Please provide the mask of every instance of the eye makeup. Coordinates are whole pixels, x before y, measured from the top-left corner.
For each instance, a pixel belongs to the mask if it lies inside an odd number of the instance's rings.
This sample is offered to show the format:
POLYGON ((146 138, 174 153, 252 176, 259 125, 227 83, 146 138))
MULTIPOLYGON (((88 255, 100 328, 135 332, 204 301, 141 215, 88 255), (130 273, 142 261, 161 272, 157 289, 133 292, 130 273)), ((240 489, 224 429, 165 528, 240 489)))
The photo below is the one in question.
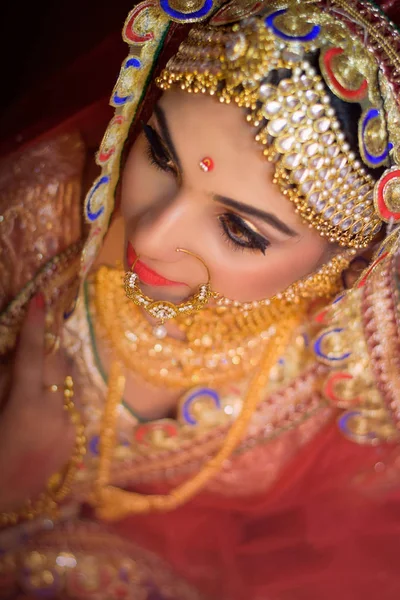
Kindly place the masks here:
MULTIPOLYGON (((233 212, 228 212, 218 217, 221 233, 226 241, 235 250, 258 252, 265 254, 267 248, 271 245, 269 240, 258 232, 243 218, 233 212)), ((142 128, 148 144, 146 153, 150 163, 163 172, 170 172, 177 176, 177 169, 162 139, 156 130, 152 126, 142 122, 142 128)))
POLYGON ((154 128, 147 124, 142 123, 142 128, 148 144, 147 154, 151 162, 160 169, 164 171, 172 171, 176 172, 176 169, 172 160, 168 152, 159 135, 154 128))
POLYGON ((226 213, 218 217, 218 218, 222 228, 222 232, 224 236, 229 242, 234 244, 238 248, 254 251, 258 251, 265 255, 265 253, 270 244, 269 240, 257 232, 243 219, 236 214, 232 213, 226 213))

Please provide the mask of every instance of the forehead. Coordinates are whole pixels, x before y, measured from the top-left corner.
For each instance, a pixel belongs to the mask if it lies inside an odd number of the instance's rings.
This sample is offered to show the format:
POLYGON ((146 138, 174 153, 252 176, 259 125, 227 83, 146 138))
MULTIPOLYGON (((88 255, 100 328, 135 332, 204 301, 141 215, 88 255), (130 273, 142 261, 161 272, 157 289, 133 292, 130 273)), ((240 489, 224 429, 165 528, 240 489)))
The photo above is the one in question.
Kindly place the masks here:
POLYGON ((235 106, 219 102, 215 97, 198 94, 189 94, 180 90, 173 89, 163 93, 160 103, 167 116, 169 125, 174 138, 185 136, 189 138, 190 134, 196 132, 197 136, 192 142, 199 142, 206 139, 218 138, 221 143, 234 140, 243 149, 254 150, 254 131, 246 122, 244 113, 235 106))
POLYGON ((263 155, 259 145, 255 141, 256 129, 246 122, 246 116, 244 110, 232 104, 221 103, 214 97, 199 94, 195 95, 179 90, 173 89, 164 93, 160 101, 160 105, 165 113, 172 140, 191 185, 216 194, 223 195, 271 212, 284 219, 288 225, 299 228, 304 225, 296 213, 293 204, 286 199, 277 185, 273 183, 274 167, 263 155), (204 174, 199 167, 199 162, 206 156, 212 157, 215 167, 212 173, 204 174))

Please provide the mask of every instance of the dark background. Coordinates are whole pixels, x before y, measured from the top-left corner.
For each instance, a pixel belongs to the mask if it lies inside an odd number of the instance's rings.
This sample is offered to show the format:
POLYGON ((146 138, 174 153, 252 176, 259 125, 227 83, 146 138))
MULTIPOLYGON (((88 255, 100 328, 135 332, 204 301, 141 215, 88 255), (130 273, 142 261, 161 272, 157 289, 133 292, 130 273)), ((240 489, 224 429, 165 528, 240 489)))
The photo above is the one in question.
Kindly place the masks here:
MULTIPOLYGON (((29 0, 0 0, 0 21, 1 83, 0 106, 0 155, 20 147, 21 142, 33 139, 84 109, 103 99, 105 107, 117 76, 119 65, 128 52, 120 34, 125 18, 138 0, 29 0)), ((378 2, 395 22, 400 23, 400 0, 379 0, 378 2)))
POLYGON ((50 125, 59 118, 64 118, 105 94, 110 93, 117 76, 119 63, 126 54, 126 47, 120 36, 125 17, 135 4, 134 0, 110 0, 106 2, 91 0, 35 0, 28 2, 6 1, 0 2, 1 93, 0 98, 0 138, 1 142, 24 131, 40 120, 46 120, 50 125))

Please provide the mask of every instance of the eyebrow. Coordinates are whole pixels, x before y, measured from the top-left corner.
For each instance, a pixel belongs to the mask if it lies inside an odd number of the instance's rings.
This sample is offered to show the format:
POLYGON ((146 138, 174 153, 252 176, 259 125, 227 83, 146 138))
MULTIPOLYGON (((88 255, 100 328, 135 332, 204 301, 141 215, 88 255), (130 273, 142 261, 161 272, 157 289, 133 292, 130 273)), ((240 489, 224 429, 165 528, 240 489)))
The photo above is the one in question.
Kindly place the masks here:
POLYGON ((295 237, 299 234, 293 230, 276 216, 272 214, 252 206, 221 195, 214 195, 213 198, 224 205, 237 210, 250 216, 252 216, 260 219, 277 230, 291 237, 295 237))
MULTIPOLYGON (((291 237, 297 237, 298 233, 293 230, 276 216, 257 208, 221 195, 213 195, 214 200, 248 215, 258 218, 265 222, 279 231, 291 237)), ((161 131, 162 139, 179 169, 182 173, 182 166, 172 139, 164 110, 157 104, 154 109, 154 113, 161 131)))
POLYGON ((156 117, 162 136, 162 140, 170 153, 175 163, 181 172, 182 170, 182 166, 172 139, 165 114, 162 108, 157 104, 154 109, 154 113, 156 117))

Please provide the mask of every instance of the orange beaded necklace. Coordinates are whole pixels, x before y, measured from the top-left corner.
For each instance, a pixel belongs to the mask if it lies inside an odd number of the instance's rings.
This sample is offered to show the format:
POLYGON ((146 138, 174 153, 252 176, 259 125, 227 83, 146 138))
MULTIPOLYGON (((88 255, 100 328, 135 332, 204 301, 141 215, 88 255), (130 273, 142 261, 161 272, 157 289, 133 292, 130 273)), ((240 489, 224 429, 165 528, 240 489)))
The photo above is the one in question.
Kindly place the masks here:
POLYGON ((125 380, 122 367, 116 360, 111 367, 109 377, 109 387, 103 421, 100 445, 100 451, 98 475, 91 502, 95 507, 99 517, 108 520, 117 520, 132 514, 141 514, 153 511, 167 511, 175 509, 190 499, 203 488, 220 470, 224 461, 230 456, 242 439, 254 411, 261 399, 269 378, 270 371, 284 351, 289 341, 291 334, 298 323, 298 319, 293 316, 285 322, 266 349, 255 373, 250 383, 241 413, 229 431, 221 449, 195 476, 172 490, 168 495, 144 495, 117 488, 109 484, 112 452, 115 442, 117 408, 124 390, 125 380))

